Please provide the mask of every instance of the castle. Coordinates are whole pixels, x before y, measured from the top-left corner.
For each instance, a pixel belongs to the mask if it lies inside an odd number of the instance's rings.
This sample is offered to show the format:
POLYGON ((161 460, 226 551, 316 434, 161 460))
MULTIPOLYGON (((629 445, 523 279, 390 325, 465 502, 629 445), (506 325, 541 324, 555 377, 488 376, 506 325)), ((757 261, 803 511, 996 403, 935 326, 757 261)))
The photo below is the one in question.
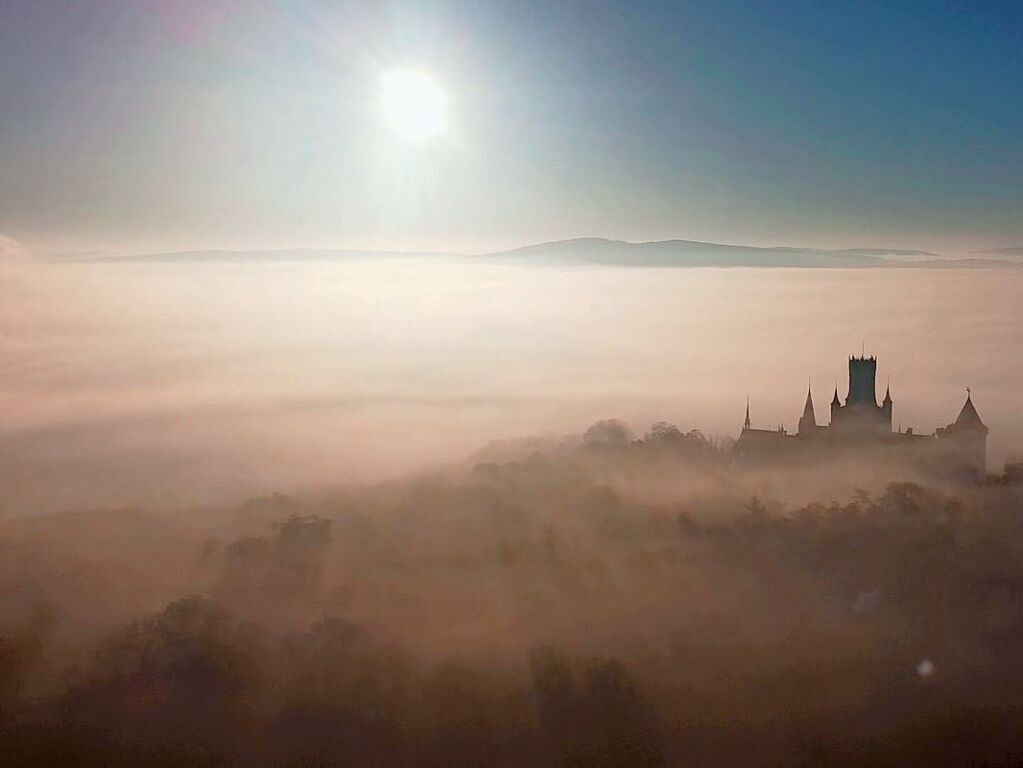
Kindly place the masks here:
POLYGON ((734 447, 739 456, 754 459, 781 458, 795 454, 803 455, 830 456, 840 452, 856 450, 893 451, 903 458, 923 464, 932 469, 983 474, 986 469, 986 443, 988 428, 980 419, 968 388, 966 401, 954 422, 930 435, 916 434, 912 429, 892 431, 893 402, 888 387, 881 405, 876 401, 876 377, 877 361, 875 357, 849 357, 849 377, 848 394, 844 404, 840 401, 837 385, 830 406, 830 424, 821 426, 817 423, 811 392, 809 388, 796 434, 790 434, 781 426, 776 431, 752 428, 748 399, 743 429, 734 447))

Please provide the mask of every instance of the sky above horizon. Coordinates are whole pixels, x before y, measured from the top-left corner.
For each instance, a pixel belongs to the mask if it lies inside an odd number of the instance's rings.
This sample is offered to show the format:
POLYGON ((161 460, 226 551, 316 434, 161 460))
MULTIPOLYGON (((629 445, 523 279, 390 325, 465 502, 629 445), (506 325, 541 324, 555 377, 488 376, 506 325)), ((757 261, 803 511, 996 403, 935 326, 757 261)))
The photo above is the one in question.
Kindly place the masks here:
POLYGON ((896 2, 512 2, 413 0, 380 3, 264 0, 7 0, 0 5, 0 247, 7 237, 36 253, 129 252, 215 248, 323 247, 482 251, 580 235, 642 240, 677 238, 766 245, 923 248, 955 254, 1023 244, 1023 6, 1018 3, 896 2), (425 141, 408 141, 385 129, 380 107, 381 79, 400 68, 429 74, 446 99, 445 131, 425 141))

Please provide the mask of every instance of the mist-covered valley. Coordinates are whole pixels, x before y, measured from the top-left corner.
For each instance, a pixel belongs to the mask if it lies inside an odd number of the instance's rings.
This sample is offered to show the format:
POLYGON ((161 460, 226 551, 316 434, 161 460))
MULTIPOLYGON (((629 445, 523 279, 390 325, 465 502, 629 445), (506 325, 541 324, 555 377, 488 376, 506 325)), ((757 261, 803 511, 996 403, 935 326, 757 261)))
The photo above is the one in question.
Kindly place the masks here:
POLYGON ((1020 586, 1023 582, 1023 480, 1016 464, 1023 424, 1016 402, 1023 337, 1017 273, 962 270, 642 270, 364 262, 345 264, 47 264, 10 268, 0 276, 0 425, 0 761, 5 765, 372 765, 376 766, 1013 765, 1023 756, 1020 586), (738 463, 731 448, 749 396, 754 425, 795 427, 809 379, 821 422, 850 352, 878 354, 882 382, 890 376, 896 422, 926 433, 955 419, 967 385, 990 431, 988 475, 965 481, 868 455, 763 466, 738 463))
POLYGON ((847 356, 862 351, 879 356, 879 389, 890 381, 896 425, 927 433, 954 420, 969 385, 981 415, 990 426, 989 455, 993 469, 1018 454, 1023 427, 1017 392, 1023 376, 1023 311, 1019 307, 1023 276, 1016 270, 851 270, 641 269, 488 265, 391 259, 384 262, 211 264, 39 264, 0 273, 0 467, 0 515, 132 503, 175 506, 357 481, 374 481, 462 461, 490 441, 579 433, 599 418, 620 417, 639 433, 662 419, 712 436, 735 437, 749 397, 754 427, 794 429, 810 382, 822 423, 836 383, 844 398, 847 356))
POLYGON ((1023 751, 1019 705, 1023 680, 1017 652, 1023 625, 1018 596, 1023 570, 1023 478, 1017 466, 972 484, 939 488, 904 480, 873 486, 899 470, 869 465, 820 466, 812 473, 732 470, 719 447, 699 434, 661 430, 622 441, 620 430, 601 425, 566 441, 502 447, 470 467, 395 481, 162 512, 136 507, 42 514, 9 519, 0 528, 0 751, 6 765, 290 765, 473 766, 856 765, 1015 765, 1023 751), (822 498, 856 477, 863 482, 847 502, 786 503, 792 483, 815 484, 822 498))

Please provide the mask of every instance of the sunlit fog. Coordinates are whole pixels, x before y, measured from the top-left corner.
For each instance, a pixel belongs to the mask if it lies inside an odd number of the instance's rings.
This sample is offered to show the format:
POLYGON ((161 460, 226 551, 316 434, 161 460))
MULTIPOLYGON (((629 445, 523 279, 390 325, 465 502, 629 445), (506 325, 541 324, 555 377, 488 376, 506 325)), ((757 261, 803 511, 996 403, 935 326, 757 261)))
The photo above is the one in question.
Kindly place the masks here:
POLYGON ((1023 3, 828 0, 633 2, 626 0, 0 0, 0 768, 1011 768, 1023 765, 1023 3))
POLYGON ((662 419, 712 436, 737 437, 748 396, 754 426, 795 430, 809 381, 822 422, 836 385, 845 398, 847 357, 863 350, 879 358, 878 400, 890 381, 896 425, 929 433, 955 419, 968 386, 990 430, 990 465, 994 469, 1023 448, 1023 422, 1016 404, 1023 348, 1023 276, 1014 271, 557 269, 430 261, 362 261, 344 264, 42 264, 5 275, 2 311, 4 439, 0 444, 8 474, 0 496, 4 513, 94 504, 182 503, 307 486, 382 479, 459 462, 491 441, 578 433, 600 418, 620 418, 639 434, 662 419), (964 293, 977 298, 968 308, 961 303, 964 293))

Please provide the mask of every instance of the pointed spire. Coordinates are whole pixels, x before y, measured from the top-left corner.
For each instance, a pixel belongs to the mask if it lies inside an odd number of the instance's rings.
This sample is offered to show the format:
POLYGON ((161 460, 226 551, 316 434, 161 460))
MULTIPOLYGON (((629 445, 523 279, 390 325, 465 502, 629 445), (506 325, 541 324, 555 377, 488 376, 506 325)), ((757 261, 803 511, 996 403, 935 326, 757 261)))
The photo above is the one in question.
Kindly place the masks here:
POLYGON ((810 384, 808 380, 808 390, 803 413, 799 421, 798 429, 800 433, 812 432, 817 427, 815 417, 810 384))
POLYGON ((892 403, 892 399, 890 393, 890 380, 886 387, 886 393, 882 404, 889 405, 892 403))
POLYGON ((744 430, 749 430, 751 427, 750 414, 749 401, 749 397, 747 397, 746 407, 746 411, 744 425, 744 430))
POLYGON ((833 407, 840 406, 840 401, 838 393, 837 384, 836 380, 834 391, 834 395, 831 404, 833 407))

